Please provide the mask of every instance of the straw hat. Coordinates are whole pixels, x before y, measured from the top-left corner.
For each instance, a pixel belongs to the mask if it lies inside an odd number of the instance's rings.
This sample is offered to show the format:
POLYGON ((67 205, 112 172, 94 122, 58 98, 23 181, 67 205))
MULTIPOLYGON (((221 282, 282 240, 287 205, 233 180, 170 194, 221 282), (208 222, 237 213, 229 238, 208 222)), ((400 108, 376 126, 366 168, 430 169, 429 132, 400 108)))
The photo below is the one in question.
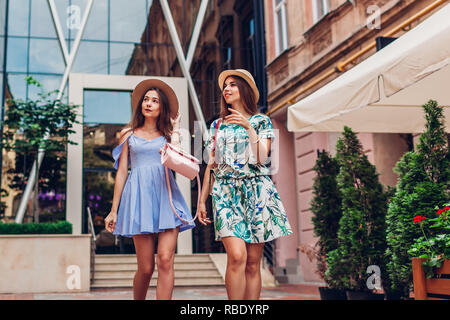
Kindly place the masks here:
POLYGON ((176 118, 179 109, 177 96, 171 87, 163 81, 158 79, 147 79, 142 81, 137 85, 132 93, 132 107, 134 112, 140 101, 149 89, 153 88, 157 88, 161 90, 167 97, 170 111, 170 116, 172 119, 176 118))
POLYGON ((255 96, 255 101, 258 102, 259 100, 259 92, 253 77, 250 72, 244 69, 236 69, 234 70, 226 70, 220 73, 218 80, 220 90, 223 90, 224 83, 227 77, 232 76, 238 76, 242 78, 248 83, 252 90, 255 96))

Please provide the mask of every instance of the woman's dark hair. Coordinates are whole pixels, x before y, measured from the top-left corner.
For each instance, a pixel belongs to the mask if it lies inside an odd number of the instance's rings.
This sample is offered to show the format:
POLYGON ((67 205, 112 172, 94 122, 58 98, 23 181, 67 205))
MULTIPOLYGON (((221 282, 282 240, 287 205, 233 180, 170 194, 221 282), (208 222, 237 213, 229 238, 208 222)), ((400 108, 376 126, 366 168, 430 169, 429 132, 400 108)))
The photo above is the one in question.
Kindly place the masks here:
MULTIPOLYGON (((255 96, 253 91, 249 84, 241 77, 235 75, 231 75, 224 80, 224 86, 226 80, 230 77, 234 78, 237 85, 242 103, 245 110, 248 114, 253 115, 258 113, 257 102, 255 100, 255 96)), ((227 104, 223 95, 223 88, 219 88, 221 89, 220 107, 221 107, 220 117, 223 118, 232 113, 227 108, 232 106, 227 104)))
MULTIPOLYGON (((168 101, 167 97, 161 89, 157 88, 149 88, 141 98, 133 113, 132 119, 127 127, 134 131, 134 130, 143 126, 145 121, 145 117, 142 113, 142 105, 145 95, 149 91, 156 91, 159 97, 160 113, 157 120, 157 128, 162 134, 169 143, 171 142, 171 135, 173 130, 173 126, 170 120, 170 110, 168 101)), ((129 132, 128 131, 123 133, 129 132)))

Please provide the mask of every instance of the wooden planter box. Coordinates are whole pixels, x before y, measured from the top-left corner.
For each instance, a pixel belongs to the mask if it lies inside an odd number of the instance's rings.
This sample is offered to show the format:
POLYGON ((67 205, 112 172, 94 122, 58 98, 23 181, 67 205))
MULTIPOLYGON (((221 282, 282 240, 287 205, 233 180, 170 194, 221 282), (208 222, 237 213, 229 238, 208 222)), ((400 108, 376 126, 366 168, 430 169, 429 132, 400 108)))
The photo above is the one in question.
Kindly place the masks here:
POLYGON ((450 300, 450 260, 446 259, 443 264, 441 268, 438 269, 436 277, 427 279, 424 272, 422 265, 424 259, 416 258, 412 259, 413 276, 414 292, 415 300, 450 300))

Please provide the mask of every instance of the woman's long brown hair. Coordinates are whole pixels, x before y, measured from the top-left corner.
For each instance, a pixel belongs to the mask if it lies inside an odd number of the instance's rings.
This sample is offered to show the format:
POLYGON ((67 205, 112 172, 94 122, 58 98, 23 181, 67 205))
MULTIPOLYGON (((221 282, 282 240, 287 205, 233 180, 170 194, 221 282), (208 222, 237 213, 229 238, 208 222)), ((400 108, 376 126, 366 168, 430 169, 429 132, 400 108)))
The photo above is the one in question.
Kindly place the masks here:
MULTIPOLYGON (((224 84, 226 80, 230 77, 234 78, 239 90, 240 97, 245 110, 248 114, 253 115, 258 113, 257 101, 255 101, 255 96, 250 86, 244 79, 240 77, 235 75, 231 75, 225 79, 224 84)), ((220 118, 224 118, 232 113, 228 109, 232 105, 227 104, 223 95, 223 88, 219 88, 221 89, 221 97, 220 102, 221 100, 220 108, 221 106, 220 118)))
POLYGON ((145 93, 140 99, 138 104, 135 109, 131 120, 127 127, 129 130, 125 131, 121 138, 122 138, 124 134, 130 130, 134 130, 143 126, 145 122, 145 118, 142 112, 142 105, 145 95, 149 91, 156 91, 159 97, 160 111, 157 121, 157 128, 162 134, 169 143, 171 142, 171 137, 173 130, 173 126, 170 120, 170 112, 169 105, 167 97, 161 89, 157 88, 149 88, 145 93))

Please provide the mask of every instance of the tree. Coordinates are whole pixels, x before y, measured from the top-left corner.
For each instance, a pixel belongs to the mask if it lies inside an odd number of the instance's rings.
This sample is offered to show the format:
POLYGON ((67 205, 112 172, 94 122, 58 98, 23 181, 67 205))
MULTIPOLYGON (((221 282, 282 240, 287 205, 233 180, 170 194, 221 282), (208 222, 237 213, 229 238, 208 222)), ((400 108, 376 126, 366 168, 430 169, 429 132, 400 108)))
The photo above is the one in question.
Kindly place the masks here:
POLYGON ((316 162, 314 169, 316 173, 316 177, 314 178, 313 191, 314 198, 311 202, 311 211, 315 214, 312 218, 312 222, 314 226, 314 235, 318 238, 317 245, 319 248, 317 258, 318 273, 327 283, 329 287, 333 287, 333 280, 323 276, 327 268, 325 259, 328 252, 336 249, 338 244, 337 235, 339 225, 339 221, 342 215, 341 199, 336 178, 339 172, 339 166, 336 160, 324 150, 320 152, 318 149, 316 162))
POLYGON ((425 114, 426 122, 425 131, 421 136, 416 151, 406 153, 397 164, 394 170, 399 176, 396 191, 390 202, 387 215, 387 245, 386 256, 388 261, 387 268, 391 281, 391 290, 398 291, 403 298, 408 298, 412 285, 412 272, 411 257, 408 253, 416 239, 422 236, 420 229, 413 224, 413 218, 418 215, 433 219, 434 208, 441 206, 449 200, 450 168, 450 157, 446 133, 444 126, 444 120, 442 108, 434 100, 430 100, 423 107, 425 114))
MULTIPOLYGON (((16 154, 31 155, 36 161, 39 150, 51 153, 65 152, 67 144, 77 144, 68 139, 68 134, 75 132, 71 129, 74 123, 78 123, 75 109, 77 106, 63 103, 61 100, 54 97, 59 91, 45 92, 40 83, 31 77, 26 77, 25 79, 29 85, 33 85, 39 88, 38 98, 35 100, 8 99, 7 104, 8 106, 6 111, 5 130, 2 141, 3 148, 8 151, 14 151, 16 154)), ((39 178, 39 167, 36 173, 34 199, 34 205, 35 222, 39 222, 39 217, 37 209, 37 198, 39 178)))
POLYGON ((327 255, 328 268, 326 275, 332 275, 341 274, 342 281, 345 288, 358 291, 371 291, 367 286, 367 266, 374 265, 380 267, 382 273, 385 270, 383 256, 386 249, 385 228, 385 219, 387 208, 387 195, 379 181, 375 166, 370 163, 363 151, 362 146, 356 135, 349 127, 345 127, 342 138, 338 140, 336 158, 341 168, 337 178, 340 193, 342 197, 342 216, 339 222, 338 239, 338 248, 327 255))

